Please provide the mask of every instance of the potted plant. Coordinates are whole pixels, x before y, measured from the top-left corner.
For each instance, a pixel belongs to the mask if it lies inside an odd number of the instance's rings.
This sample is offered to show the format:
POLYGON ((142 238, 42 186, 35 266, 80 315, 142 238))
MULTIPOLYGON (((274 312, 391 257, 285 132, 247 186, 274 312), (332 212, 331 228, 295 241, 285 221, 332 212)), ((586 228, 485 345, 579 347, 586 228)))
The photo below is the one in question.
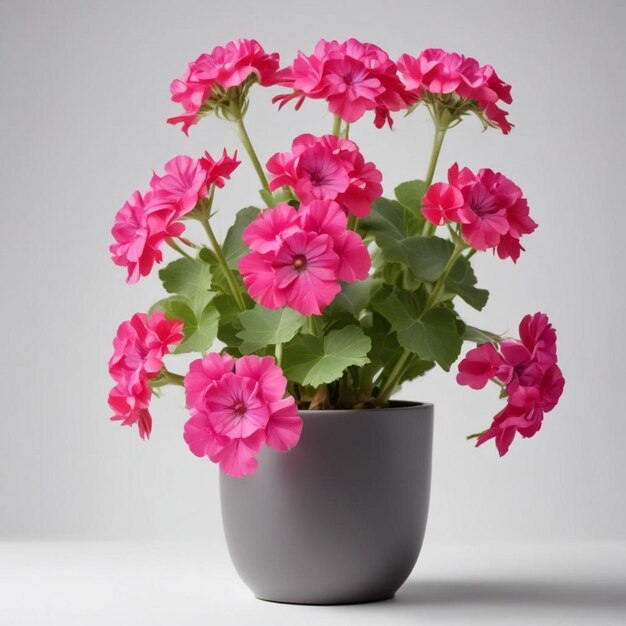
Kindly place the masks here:
POLYGON ((151 178, 147 192, 135 192, 116 214, 111 251, 115 264, 126 268, 130 284, 151 273, 167 245, 178 256, 158 271, 168 296, 119 326, 109 367, 115 383, 108 400, 116 421, 137 427, 143 439, 151 433, 150 399, 166 385, 183 386, 190 415, 182 434, 192 453, 220 464, 222 512, 227 541, 236 569, 258 597, 278 601, 321 604, 373 600, 391 597, 413 569, 423 539, 429 501, 433 408, 429 403, 392 401, 400 386, 438 366, 449 372, 466 342, 474 345, 458 365, 457 382, 479 390, 493 381, 506 404, 486 429, 468 437, 480 445, 492 439, 503 456, 516 436, 533 437, 562 394, 564 380, 557 363, 555 332, 545 314, 528 315, 519 323, 519 338, 506 338, 465 324, 455 306, 458 298, 479 311, 486 305, 489 293, 479 286, 470 261, 475 253, 487 251, 516 263, 523 249, 520 240, 537 228, 520 187, 501 173, 449 164, 445 178, 435 182, 436 165, 446 133, 469 115, 507 135, 512 127, 501 105, 511 103, 510 88, 492 68, 462 55, 431 49, 393 61, 380 47, 352 39, 342 42, 321 40, 310 55, 300 53, 291 64, 280 69, 278 53, 267 54, 257 41, 238 40, 199 56, 171 86, 172 100, 182 106, 182 113, 167 120, 187 132, 202 118, 212 114, 234 126, 260 181, 262 204, 241 209, 223 239, 214 232, 212 216, 219 205, 219 192, 240 165, 236 152, 175 157, 151 178), (354 123, 371 116, 377 128, 392 127, 394 115, 408 115, 419 107, 429 112, 434 128, 434 141, 426 177, 397 185, 393 198, 383 197, 382 174, 350 137, 354 123), (283 92, 273 98, 281 106, 295 99, 297 109, 308 99, 324 100, 333 116, 332 132, 321 137, 303 133, 267 160, 258 158, 244 123, 252 88, 282 86, 283 92), (184 374, 164 366, 167 354, 200 353, 184 374), (189 220, 201 223, 207 241, 191 241, 184 229, 189 220))

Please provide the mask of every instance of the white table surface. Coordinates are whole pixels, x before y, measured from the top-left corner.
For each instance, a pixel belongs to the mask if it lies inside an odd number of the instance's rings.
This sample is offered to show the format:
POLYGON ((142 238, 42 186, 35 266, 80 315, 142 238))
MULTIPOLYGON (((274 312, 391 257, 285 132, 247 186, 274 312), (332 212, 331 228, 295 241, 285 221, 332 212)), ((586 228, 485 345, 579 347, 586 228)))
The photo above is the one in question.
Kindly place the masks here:
POLYGON ((568 624, 619 624, 626 625, 626 544, 610 543, 550 546, 445 546, 426 543, 413 574, 393 600, 365 605, 314 607, 275 604, 256 600, 239 580, 221 543, 0 542, 0 622, 1 626, 40 625, 122 626, 199 625, 215 626, 244 625, 345 625, 444 624, 458 626, 469 624, 568 624))

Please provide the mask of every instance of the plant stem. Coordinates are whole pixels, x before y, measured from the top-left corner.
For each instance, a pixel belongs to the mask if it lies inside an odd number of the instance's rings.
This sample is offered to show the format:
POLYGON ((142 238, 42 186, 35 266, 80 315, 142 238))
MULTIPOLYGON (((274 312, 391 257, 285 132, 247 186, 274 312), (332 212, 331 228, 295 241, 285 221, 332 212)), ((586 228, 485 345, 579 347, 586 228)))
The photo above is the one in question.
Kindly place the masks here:
MULTIPOLYGON (((435 131, 429 164, 425 180, 425 184, 426 190, 432 183, 436 168, 437 163, 447 128, 440 128, 435 122, 435 131)), ((430 222, 426 220, 422 234, 424 236, 430 236, 434 233, 436 226, 430 222)))
POLYGON ((242 312, 246 310, 246 306, 237 282, 231 269, 228 264, 221 247, 212 229, 207 215, 204 212, 200 220, 208 237, 214 252, 223 270, 231 292, 239 308, 242 312))
POLYGON ((395 390, 402 375, 413 353, 407 350, 404 350, 378 395, 379 402, 383 403, 387 403, 389 399, 395 390))
POLYGON ((184 386, 184 376, 171 372, 164 367, 155 378, 150 381, 150 384, 154 387, 161 387, 169 384, 179 386, 184 386))
POLYGON ((338 137, 340 136, 341 132, 341 128, 342 120, 341 116, 335 114, 333 123, 332 134, 338 137))
POLYGON ((241 142, 251 161, 263 188, 268 194, 272 194, 269 190, 269 184, 263 167, 255 151, 246 129, 242 117, 235 122, 237 127, 238 134, 241 142))
POLYGON ((474 438, 478 438, 487 432, 488 429, 485 430, 478 433, 471 434, 466 436, 466 440, 469 440, 474 438))
POLYGON ((351 214, 348 219, 347 228, 348 230, 357 231, 359 222, 359 218, 354 215, 351 214))
POLYGON ((282 345, 282 343, 275 344, 275 357, 276 363, 279 367, 281 366, 282 356, 282 345))
POLYGON ((169 246, 183 256, 189 259, 193 259, 194 258, 176 244, 172 238, 167 238, 166 242, 169 246))
POLYGON ((423 311, 420 315, 421 318, 423 315, 437 304, 437 299, 439 296, 441 291, 444 287, 449 274, 459 257, 466 248, 466 245, 462 242, 457 241, 453 252, 435 285, 427 301, 423 311))

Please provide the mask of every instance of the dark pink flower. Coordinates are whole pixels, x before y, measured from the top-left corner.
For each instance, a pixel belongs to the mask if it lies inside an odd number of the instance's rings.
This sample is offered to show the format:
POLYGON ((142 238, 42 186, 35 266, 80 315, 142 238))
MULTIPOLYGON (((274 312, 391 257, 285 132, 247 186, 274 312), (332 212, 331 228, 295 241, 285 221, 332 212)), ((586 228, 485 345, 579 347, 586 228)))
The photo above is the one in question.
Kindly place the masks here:
POLYGON ((264 306, 274 309, 288 306, 304 314, 320 314, 340 290, 339 281, 352 282, 366 278, 370 268, 370 257, 359 235, 347 229, 347 217, 336 202, 315 201, 308 205, 302 205, 299 212, 286 203, 264 211, 248 226, 243 235, 244 242, 251 248, 251 252, 240 259, 239 268, 250 296, 264 306))
POLYGON ((122 422, 122 426, 137 423, 141 437, 149 437, 151 429, 151 419, 148 409, 152 392, 148 381, 157 376, 163 368, 162 358, 184 339, 182 332, 183 324, 178 320, 168 320, 160 310, 149 315, 138 313, 120 325, 113 343, 114 352, 109 362, 109 372, 116 384, 109 396, 109 405, 116 413, 111 419, 122 422))
POLYGON ((237 154, 236 150, 231 158, 227 153, 225 148, 222 155, 219 160, 215 160, 207 150, 204 155, 199 161, 199 165, 205 170, 206 178, 206 182, 208 186, 214 185, 219 188, 223 188, 225 184, 224 179, 230 179, 230 176, 242 161, 237 160, 237 154))
POLYGON ((508 178, 487 168, 483 168, 475 174, 467 168, 460 169, 456 163, 448 171, 448 183, 463 194, 464 204, 460 209, 456 209, 456 221, 461 223, 461 232, 467 243, 477 250, 496 249, 501 258, 511 258, 515 263, 522 249, 519 241, 522 236, 533 232, 538 225, 529 217, 528 205, 520 188, 508 178))
POLYGON ((510 94, 511 87, 502 81, 490 65, 480 66, 475 59, 455 53, 449 53, 441 49, 426 49, 416 57, 406 54, 402 55, 398 62, 398 70, 403 83, 412 96, 414 101, 423 101, 429 105, 436 101, 438 106, 449 110, 450 114, 458 118, 469 111, 479 116, 485 125, 498 127, 507 135, 513 126, 506 120, 507 113, 498 106, 499 101, 509 104, 513 101, 510 94), (456 98, 445 97, 454 94, 456 98))
POLYGON ((422 213, 425 218, 436 225, 442 225, 449 221, 459 222, 464 218, 460 212, 465 203, 462 193, 456 188, 451 185, 444 183, 434 183, 428 189, 422 200, 422 213))
POLYGON ((458 368, 457 381, 460 385, 466 385, 477 390, 484 388, 488 381, 495 377, 502 378, 507 376, 507 369, 504 368, 504 360, 493 345, 489 343, 485 343, 478 346, 467 353, 465 357, 460 363, 458 368))
POLYGON ((296 109, 300 107, 305 98, 326 100, 330 111, 349 123, 357 122, 367 111, 375 111, 374 123, 379 129, 387 122, 391 128, 393 122, 390 113, 406 108, 410 98, 397 74, 396 65, 382 49, 372 43, 363 43, 355 39, 349 39, 343 42, 322 40, 317 43, 313 54, 308 56, 300 52, 292 64, 279 72, 279 84, 292 88, 293 92, 273 98, 281 107, 290 100, 297 99, 296 109))
POLYGON ((292 151, 288 153, 277 153, 267 162, 267 169, 274 176, 270 182, 270 189, 274 190, 286 185, 292 187, 299 198, 305 204, 317 200, 333 200, 340 204, 345 211, 362 218, 369 214, 372 202, 382 195, 382 175, 371 162, 366 162, 355 143, 349 140, 329 135, 318 137, 308 134, 298 136, 292 143, 292 151))
POLYGON ((562 394, 565 382, 561 371, 557 364, 556 333, 544 313, 524 316, 519 326, 520 340, 512 339, 502 340, 499 344, 499 353, 492 344, 482 344, 469 352, 459 365, 458 383, 477 389, 483 388, 489 379, 493 379, 505 388, 503 392, 508 405, 494 417, 491 427, 479 435, 476 446, 495 437, 497 447, 501 456, 507 452, 516 432, 525 437, 531 437, 540 429, 544 415, 555 407, 562 394))
MULTIPOLYGON (((279 64, 279 55, 275 53, 268 54, 256 40, 239 39, 214 48, 211 53, 203 53, 194 61, 190 63, 186 72, 181 78, 172 82, 170 88, 172 101, 182 104, 184 112, 167 120, 171 124, 182 123, 182 130, 187 134, 190 126, 196 123, 200 117, 218 109, 227 116, 231 102, 245 100, 248 88, 255 82, 266 87, 276 83, 279 64)), ((230 112, 236 114, 243 112, 239 110, 230 112)))
POLYGON ((184 438, 193 454, 197 456, 207 456, 227 474, 238 477, 254 472, 258 466, 256 455, 264 443, 279 450, 289 450, 298 443, 302 425, 293 397, 284 397, 287 381, 272 357, 244 356, 235 362, 230 356, 213 354, 193 362, 185 379, 188 406, 192 415, 185 425, 184 438))

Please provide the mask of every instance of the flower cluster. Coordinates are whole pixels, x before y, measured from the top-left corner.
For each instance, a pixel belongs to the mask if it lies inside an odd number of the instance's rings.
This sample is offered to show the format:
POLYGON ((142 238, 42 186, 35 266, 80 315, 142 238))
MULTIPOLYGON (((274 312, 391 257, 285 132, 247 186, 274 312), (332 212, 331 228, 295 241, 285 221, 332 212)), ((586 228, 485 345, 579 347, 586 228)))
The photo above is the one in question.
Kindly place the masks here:
POLYGON ((478 250, 495 249, 499 257, 503 259, 510 258, 515 262, 524 248, 520 244, 521 237, 534 231, 538 225, 529 216, 529 208, 520 188, 508 178, 487 168, 479 170, 477 175, 467 168, 460 169, 456 163, 448 170, 448 183, 436 183, 430 186, 423 199, 422 213, 432 224, 441 225, 450 221, 460 223, 462 236, 469 245, 478 250))
POLYGON ((192 453, 200 457, 207 456, 229 475, 239 477, 252 473, 257 469, 258 463, 256 455, 264 443, 274 449, 284 451, 293 448, 298 441, 303 427, 293 397, 284 397, 287 382, 282 372, 271 357, 245 356, 236 360, 227 354, 210 353, 203 358, 192 362, 185 380, 186 401, 191 415, 184 428, 184 438, 192 453))
POLYGON ((114 263, 127 268, 127 282, 136 283, 141 276, 147 276, 155 263, 160 263, 163 257, 161 247, 167 239, 181 236, 186 227, 178 220, 193 209, 201 199, 205 198, 211 186, 223 187, 225 178, 229 178, 240 162, 236 158, 236 153, 230 158, 224 149, 223 155, 217 161, 207 152, 198 161, 182 154, 165 163, 163 176, 153 175, 149 193, 143 194, 136 190, 116 214, 112 234, 115 242, 109 247, 114 263))
POLYGON ((170 86, 172 101, 182 104, 185 113, 167 119, 170 124, 182 123, 182 130, 187 134, 190 126, 194 124, 203 116, 213 112, 229 119, 240 119, 247 107, 247 92, 254 81, 264 86, 275 84, 279 65, 279 55, 275 53, 268 54, 256 40, 239 39, 214 48, 211 53, 204 53, 188 65, 188 69, 181 78, 173 81, 170 86))
POLYGON ((426 49, 416 57, 406 54, 402 55, 398 62, 398 68, 401 79, 415 101, 433 105, 436 113, 440 108, 448 114, 443 122, 446 126, 468 113, 475 113, 485 126, 498 127, 507 135, 513 126, 506 119, 508 114, 497 105, 501 102, 508 104, 512 102, 510 86, 502 81, 490 65, 481 66, 475 59, 455 53, 449 53, 441 49, 426 49))
POLYGON ((370 268, 369 254, 361 238, 357 233, 347 230, 347 217, 336 202, 319 200, 301 206, 299 211, 284 203, 264 211, 244 230, 243 241, 253 250, 240 260, 239 267, 250 296, 265 307, 275 309, 287 306, 306 315, 319 315, 341 290, 339 281, 352 282, 366 278, 370 268))
POLYGON ((369 215, 372 202, 382 195, 382 175, 372 162, 366 162, 357 145, 352 141, 331 135, 318 137, 308 134, 297 136, 292 143, 291 152, 277 153, 267 162, 267 169, 274 176, 270 182, 270 190, 275 190, 283 186, 291 186, 303 204, 318 200, 329 200, 336 201, 346 213, 361 217, 369 215))
POLYGON ((399 111, 406 108, 411 98, 398 77, 396 65, 382 49, 372 43, 364 43, 352 38, 342 42, 321 40, 317 43, 313 54, 308 56, 300 52, 290 66, 280 71, 278 84, 292 88, 293 92, 275 97, 274 102, 280 102, 280 107, 292 99, 297 99, 296 109, 300 108, 305 98, 327 100, 329 111, 350 123, 356 122, 368 111, 375 111, 374 123, 379 129, 387 123, 392 126, 391 112, 399 111))
POLYGON ((109 405, 115 414, 111 419, 115 421, 121 421, 123 425, 138 425, 139 433, 142 438, 150 436, 152 421, 148 408, 152 393, 149 382, 159 374, 163 367, 162 359, 169 351, 183 340, 183 323, 177 320, 167 320, 162 312, 158 311, 150 315, 138 313, 120 325, 113 343, 114 352, 109 362, 109 373, 116 383, 109 395, 109 405))
POLYGON ((489 429, 478 435, 476 446, 494 438, 500 455, 506 454, 516 434, 531 438, 541 427, 544 415, 556 406, 564 388, 564 378, 557 363, 556 334, 545 313, 524 316, 519 326, 520 340, 506 339, 499 342, 499 352, 492 343, 482 344, 469 351, 459 365, 457 383, 481 390, 491 378, 504 387, 507 403, 506 407, 495 416, 489 429))

